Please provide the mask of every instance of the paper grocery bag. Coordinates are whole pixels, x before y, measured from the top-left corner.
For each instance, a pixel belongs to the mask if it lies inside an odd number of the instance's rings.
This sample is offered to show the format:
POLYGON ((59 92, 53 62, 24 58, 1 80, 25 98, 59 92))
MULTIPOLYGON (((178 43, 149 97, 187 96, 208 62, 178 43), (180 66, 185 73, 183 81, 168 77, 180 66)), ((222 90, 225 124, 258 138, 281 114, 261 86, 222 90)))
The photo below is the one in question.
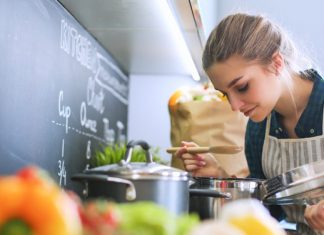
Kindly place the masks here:
MULTIPOLYGON (((191 101, 183 103, 178 103, 173 106, 169 106, 169 110, 171 122, 171 142, 174 147, 180 146, 181 141, 192 141, 201 146, 233 145, 244 146, 245 131, 247 122, 247 118, 239 112, 233 112, 227 100, 221 101, 212 100, 210 101, 191 101)), ((249 173, 244 151, 236 154, 213 154, 225 171, 230 175, 234 175, 238 177, 246 177, 249 173)), ((171 166, 182 169, 184 169, 182 160, 174 156, 172 156, 171 166)))

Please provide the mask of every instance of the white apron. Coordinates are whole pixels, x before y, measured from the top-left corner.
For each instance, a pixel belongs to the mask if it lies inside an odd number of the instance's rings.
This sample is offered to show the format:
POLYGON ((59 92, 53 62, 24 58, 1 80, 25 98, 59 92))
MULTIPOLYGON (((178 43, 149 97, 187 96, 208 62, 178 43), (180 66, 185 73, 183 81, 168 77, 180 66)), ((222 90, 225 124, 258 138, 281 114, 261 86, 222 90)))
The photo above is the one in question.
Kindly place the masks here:
MULTIPOLYGON (((271 114, 267 119, 264 144, 262 154, 262 166, 264 174, 267 178, 271 178, 288 171, 299 166, 309 163, 321 160, 324 160, 324 117, 323 119, 322 130, 322 135, 308 138, 290 139, 279 139, 269 135, 271 114)), ((286 220, 297 223, 297 229, 299 234, 306 235, 324 235, 324 232, 315 232, 307 226, 304 217, 305 206, 290 205, 288 206, 282 206, 287 216, 286 220)), ((311 201, 313 205, 320 200, 320 199, 311 201)))

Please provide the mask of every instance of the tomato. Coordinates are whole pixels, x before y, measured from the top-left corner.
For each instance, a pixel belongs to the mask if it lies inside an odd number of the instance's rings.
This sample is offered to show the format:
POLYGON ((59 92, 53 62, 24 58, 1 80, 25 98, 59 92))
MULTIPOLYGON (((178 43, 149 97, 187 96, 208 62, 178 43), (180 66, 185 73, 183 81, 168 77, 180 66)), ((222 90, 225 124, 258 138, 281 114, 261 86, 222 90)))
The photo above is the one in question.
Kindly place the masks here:
POLYGON ((107 235, 112 234, 113 231, 117 229, 117 228, 120 223, 120 218, 119 211, 117 207, 114 203, 103 200, 93 200, 85 203, 84 208, 81 214, 82 222, 84 227, 88 234, 95 235, 107 235))

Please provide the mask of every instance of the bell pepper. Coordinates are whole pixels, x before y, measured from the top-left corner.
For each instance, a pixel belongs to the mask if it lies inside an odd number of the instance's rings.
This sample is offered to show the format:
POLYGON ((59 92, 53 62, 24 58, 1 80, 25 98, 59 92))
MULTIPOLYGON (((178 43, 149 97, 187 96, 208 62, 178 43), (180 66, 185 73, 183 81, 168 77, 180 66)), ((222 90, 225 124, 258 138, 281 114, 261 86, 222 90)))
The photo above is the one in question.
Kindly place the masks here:
POLYGON ((29 234, 36 235, 78 235, 82 234, 82 230, 77 204, 53 181, 41 170, 36 167, 27 167, 19 171, 16 175, 0 177, 0 200, 1 204, 0 215, 0 235, 25 235, 29 234))

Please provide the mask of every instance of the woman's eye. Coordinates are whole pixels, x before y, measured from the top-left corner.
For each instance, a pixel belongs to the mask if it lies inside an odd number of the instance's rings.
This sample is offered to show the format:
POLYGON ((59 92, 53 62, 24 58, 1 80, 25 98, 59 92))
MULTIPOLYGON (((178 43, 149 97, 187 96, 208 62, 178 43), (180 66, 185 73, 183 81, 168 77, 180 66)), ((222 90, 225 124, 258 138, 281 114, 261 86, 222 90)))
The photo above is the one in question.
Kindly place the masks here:
POLYGON ((248 83, 247 83, 243 85, 238 87, 238 89, 237 87, 238 92, 244 92, 248 90, 248 83))

